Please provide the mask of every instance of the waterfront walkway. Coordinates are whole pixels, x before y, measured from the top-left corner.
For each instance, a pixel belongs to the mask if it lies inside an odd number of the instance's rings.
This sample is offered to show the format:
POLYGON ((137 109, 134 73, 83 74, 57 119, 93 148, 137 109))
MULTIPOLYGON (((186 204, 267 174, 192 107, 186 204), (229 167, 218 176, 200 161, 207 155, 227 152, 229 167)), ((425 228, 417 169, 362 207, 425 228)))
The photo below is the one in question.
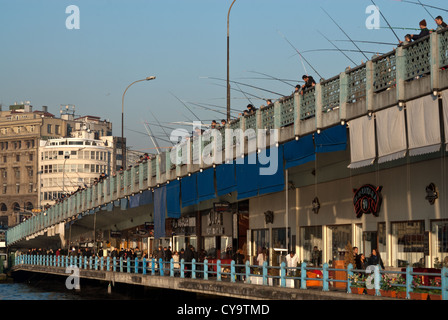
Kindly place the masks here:
POLYGON ((287 268, 283 262, 280 266, 264 266, 237 265, 232 261, 226 264, 218 260, 214 263, 210 263, 206 260, 200 263, 181 261, 178 269, 173 260, 169 262, 141 259, 129 260, 105 258, 54 256, 21 255, 16 257, 13 272, 23 271, 59 275, 72 280, 76 277, 107 282, 112 285, 119 283, 193 292, 211 295, 245 299, 286 300, 374 300, 392 299, 382 290, 386 282, 391 284, 389 292, 403 292, 403 299, 411 299, 413 292, 426 291, 426 299, 438 299, 448 300, 448 268, 442 268, 440 273, 417 273, 409 266, 404 272, 396 271, 381 271, 377 268, 370 270, 354 270, 350 264, 347 269, 330 268, 326 263, 320 268, 303 264, 297 268, 287 268), (371 287, 370 294, 354 294, 353 279, 357 275, 366 275, 360 285, 371 287), (404 281, 393 281, 392 274, 398 278, 404 281), (299 276, 286 275, 292 271, 299 276))

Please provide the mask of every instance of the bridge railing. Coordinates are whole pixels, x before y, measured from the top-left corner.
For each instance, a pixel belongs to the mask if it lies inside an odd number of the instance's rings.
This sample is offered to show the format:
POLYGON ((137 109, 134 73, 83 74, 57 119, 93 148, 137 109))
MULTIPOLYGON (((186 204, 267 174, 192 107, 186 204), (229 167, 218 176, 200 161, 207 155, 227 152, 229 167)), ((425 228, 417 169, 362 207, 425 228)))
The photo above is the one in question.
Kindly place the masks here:
POLYGON ((31 265, 62 268, 75 267, 84 270, 109 271, 124 273, 132 273, 153 276, 173 277, 236 282, 303 289, 319 288, 323 291, 335 290, 336 287, 344 288, 347 293, 352 293, 352 287, 362 287, 372 291, 372 295, 379 296, 386 295, 386 292, 402 292, 405 299, 411 299, 411 295, 415 292, 433 293, 442 300, 448 300, 448 267, 443 267, 440 272, 414 272, 413 268, 408 266, 405 271, 391 271, 383 270, 378 266, 370 266, 366 269, 357 270, 350 263, 347 268, 332 268, 326 263, 321 267, 309 266, 304 262, 296 267, 289 267, 283 262, 278 266, 269 266, 265 261, 262 266, 250 264, 248 260, 245 264, 236 264, 234 260, 223 264, 221 260, 216 260, 211 263, 207 259, 199 262, 194 259, 190 261, 172 259, 168 261, 142 258, 103 257, 40 255, 17 255, 14 262, 14 266, 31 265), (421 282, 424 277, 433 278, 425 283, 421 282), (334 276, 336 272, 342 273, 342 277, 334 276), (390 277, 391 273, 394 277, 390 277))
MULTIPOLYGON (((294 125, 294 136, 304 135, 317 131, 324 126, 334 126, 350 118, 362 116, 373 109, 373 97, 385 90, 395 89, 398 101, 405 98, 405 87, 404 82, 416 79, 422 75, 430 74, 430 91, 444 89, 439 87, 441 70, 448 66, 448 29, 433 33, 429 36, 405 46, 400 47, 382 56, 376 56, 369 61, 352 69, 348 69, 334 77, 323 81, 305 92, 303 95, 296 93, 290 96, 282 97, 275 101, 273 107, 261 108, 253 115, 236 119, 227 124, 227 128, 244 130, 258 128, 278 129, 294 125), (323 114, 338 109, 339 117, 331 117, 324 125, 323 114), (359 108, 367 100, 367 106, 356 112, 347 112, 359 108)), ((39 215, 30 218, 7 231, 7 242, 8 246, 23 239, 31 239, 43 231, 54 229, 59 223, 66 223, 81 213, 96 209, 112 201, 121 199, 139 191, 154 188, 172 178, 173 164, 170 160, 170 151, 163 152, 152 159, 110 177, 103 183, 83 190, 75 197, 70 197, 62 202, 54 205, 39 215)), ((183 163, 174 165, 175 176, 180 177, 198 170, 197 166, 188 166, 187 171, 181 169, 185 163, 193 163, 193 158, 197 160, 202 143, 195 145, 191 144, 189 154, 182 154, 183 163)), ((224 142, 225 137, 220 130, 224 142)))

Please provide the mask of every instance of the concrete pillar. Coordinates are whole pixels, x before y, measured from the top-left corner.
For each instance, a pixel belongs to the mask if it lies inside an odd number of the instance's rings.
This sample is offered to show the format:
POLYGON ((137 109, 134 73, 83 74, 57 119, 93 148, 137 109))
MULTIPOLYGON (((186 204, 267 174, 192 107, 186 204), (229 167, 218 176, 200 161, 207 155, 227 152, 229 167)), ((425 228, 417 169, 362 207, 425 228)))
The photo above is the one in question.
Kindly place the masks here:
POLYGON ((296 137, 299 137, 300 135, 301 130, 300 129, 301 122, 300 117, 300 109, 302 97, 299 93, 294 93, 294 133, 296 137))
POLYGON ((374 88, 373 83, 374 85, 374 66, 373 62, 370 60, 366 62, 366 102, 367 112, 373 111, 373 104, 374 88))
POLYGON ((319 130, 322 128, 323 124, 323 112, 322 93, 322 88, 321 83, 317 83, 315 86, 315 111, 316 125, 316 129, 319 130))
POLYGON ((397 48, 396 53, 396 87, 397 101, 400 102, 405 101, 405 92, 404 88, 406 69, 406 52, 403 48, 402 46, 401 46, 397 48))
POLYGON ((431 88, 433 92, 438 90, 439 88, 440 90, 440 84, 439 80, 440 76, 440 72, 439 39, 439 34, 436 32, 432 32, 430 35, 430 47, 431 53, 430 57, 431 61, 431 88))
POLYGON ((340 84, 340 90, 339 107, 340 105, 339 112, 341 122, 347 120, 347 106, 348 86, 348 77, 346 73, 347 72, 341 72, 340 75, 339 86, 340 84))

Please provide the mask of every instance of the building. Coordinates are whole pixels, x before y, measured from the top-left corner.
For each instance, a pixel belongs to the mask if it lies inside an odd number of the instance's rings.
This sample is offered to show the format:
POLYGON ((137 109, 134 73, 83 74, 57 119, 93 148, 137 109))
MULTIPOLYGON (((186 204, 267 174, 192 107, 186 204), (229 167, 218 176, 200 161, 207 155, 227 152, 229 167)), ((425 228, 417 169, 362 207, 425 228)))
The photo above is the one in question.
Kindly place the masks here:
POLYGON ((0 216, 8 218, 1 218, 3 223, 10 226, 17 224, 25 217, 33 215, 34 211, 38 211, 40 198, 38 190, 40 181, 40 171, 38 151, 41 141, 76 136, 84 131, 90 131, 97 140, 102 135, 107 136, 112 134, 112 124, 108 121, 102 120, 98 117, 88 116, 75 118, 75 107, 71 105, 60 106, 60 118, 49 112, 47 107, 43 105, 42 110, 33 110, 32 104, 28 101, 24 103, 16 103, 10 106, 8 110, 3 111, 0 109, 0 205, 0 216))

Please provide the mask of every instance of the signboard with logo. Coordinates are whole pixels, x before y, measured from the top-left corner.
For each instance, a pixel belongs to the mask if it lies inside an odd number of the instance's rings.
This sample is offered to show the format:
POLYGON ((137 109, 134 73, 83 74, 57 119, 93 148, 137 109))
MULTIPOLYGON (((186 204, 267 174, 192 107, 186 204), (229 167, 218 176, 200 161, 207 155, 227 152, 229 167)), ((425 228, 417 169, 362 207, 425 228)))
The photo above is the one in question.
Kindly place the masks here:
POLYGON ((375 187, 375 186, 368 184, 362 186, 358 189, 354 190, 353 203, 355 212, 357 218, 361 218, 362 214, 371 214, 378 218, 381 205, 382 201, 382 197, 381 192, 382 186, 375 187))

